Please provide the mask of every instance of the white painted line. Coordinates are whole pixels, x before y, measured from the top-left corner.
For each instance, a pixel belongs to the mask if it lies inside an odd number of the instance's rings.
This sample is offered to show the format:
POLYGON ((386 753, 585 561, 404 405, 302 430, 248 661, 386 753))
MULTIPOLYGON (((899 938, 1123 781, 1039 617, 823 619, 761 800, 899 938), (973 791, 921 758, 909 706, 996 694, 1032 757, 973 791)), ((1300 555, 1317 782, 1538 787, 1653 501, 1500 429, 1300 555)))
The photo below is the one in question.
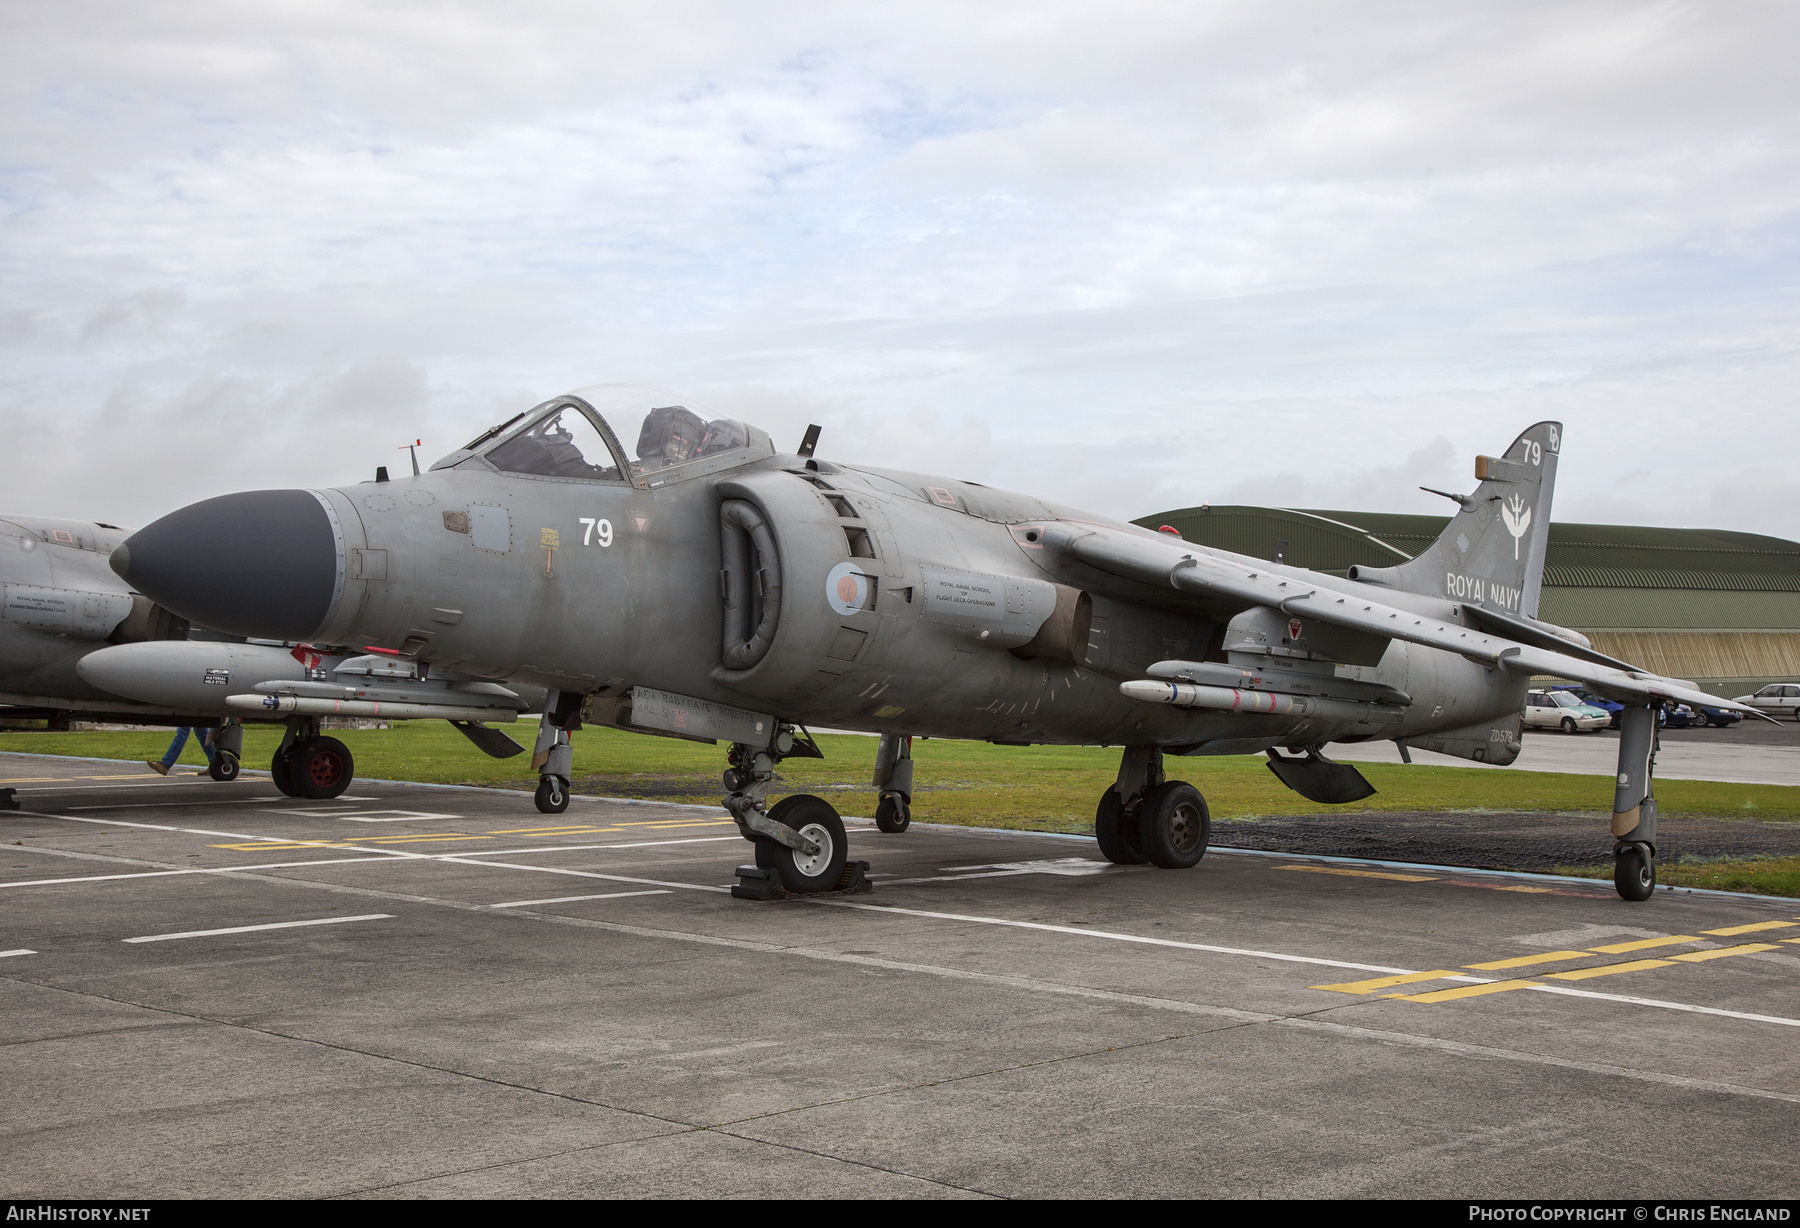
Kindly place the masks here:
POLYGON ((0 951, 0 958, 32 955, 38 953, 34 950, 28 949, 13 949, 15 950, 0 951))
POLYGON ((338 924, 379 919, 393 919, 393 914, 370 914, 357 916, 276 923, 133 937, 121 940, 126 943, 137 944, 182 939, 226 935, 261 931, 338 924))
POLYGON ((490 905, 491 908, 513 908, 574 902, 667 894, 674 894, 670 889, 653 889, 648 890, 577 896, 503 902, 490 905))
POLYGON ((193 875, 224 874, 262 870, 363 863, 378 861, 390 862, 395 859, 389 855, 354 858, 297 862, 267 863, 239 866, 207 868, 195 868, 59 878, 42 880, 28 880, 0 883, 0 888, 60 885, 193 875))
POLYGON ((851 903, 846 901, 818 901, 833 906, 960 922, 993 925, 1091 937, 1139 944, 1259 958, 1288 962, 1391 974, 1404 974, 1412 970, 1257 950, 1208 945, 1094 929, 971 915, 946 913, 886 906, 851 903))
MULTIPOLYGON (((1283 961, 1400 974, 1417 971, 1255 950, 1199 944, 1093 929, 970 915, 943 913, 834 900, 815 901, 830 906, 1068 934, 1142 944, 1283 961)), ((1800 1027, 1800 1019, 1743 1012, 1669 1001, 1581 990, 1568 987, 1536 984, 1526 987, 1541 992, 1787 1026, 1800 1027)), ((1494 982, 1498 978, 1457 975, 1440 978, 1449 981, 1483 984, 1494 982)))

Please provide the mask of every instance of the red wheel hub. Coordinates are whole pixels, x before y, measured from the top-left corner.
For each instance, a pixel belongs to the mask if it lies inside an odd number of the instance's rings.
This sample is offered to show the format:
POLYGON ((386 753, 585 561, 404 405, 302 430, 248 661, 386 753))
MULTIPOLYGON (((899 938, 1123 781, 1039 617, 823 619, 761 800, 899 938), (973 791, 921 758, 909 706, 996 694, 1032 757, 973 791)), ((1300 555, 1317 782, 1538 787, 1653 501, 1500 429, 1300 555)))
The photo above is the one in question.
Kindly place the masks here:
POLYGON ((333 752, 325 751, 311 756, 308 765, 308 776, 312 783, 321 788, 328 788, 335 785, 341 779, 343 772, 343 763, 341 757, 333 752))

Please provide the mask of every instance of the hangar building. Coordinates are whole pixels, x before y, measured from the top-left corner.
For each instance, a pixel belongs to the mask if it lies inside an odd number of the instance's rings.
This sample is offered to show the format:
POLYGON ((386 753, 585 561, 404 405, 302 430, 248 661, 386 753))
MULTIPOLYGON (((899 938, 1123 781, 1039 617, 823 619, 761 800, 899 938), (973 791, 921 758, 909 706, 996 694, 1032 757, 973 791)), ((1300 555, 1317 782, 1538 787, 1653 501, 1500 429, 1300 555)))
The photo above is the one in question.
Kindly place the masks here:
MULTIPOLYGON (((1668 676, 1693 680, 1705 691, 1725 696, 1744 694, 1770 681, 1800 679, 1800 543, 1739 532, 1551 523, 1539 617, 1588 635, 1600 651, 1668 676)), ((1233 506, 1202 507, 1163 512, 1134 522, 1153 529, 1168 525, 1195 543, 1341 575, 1352 565, 1389 566, 1414 556, 1436 539, 1449 517, 1233 506)))

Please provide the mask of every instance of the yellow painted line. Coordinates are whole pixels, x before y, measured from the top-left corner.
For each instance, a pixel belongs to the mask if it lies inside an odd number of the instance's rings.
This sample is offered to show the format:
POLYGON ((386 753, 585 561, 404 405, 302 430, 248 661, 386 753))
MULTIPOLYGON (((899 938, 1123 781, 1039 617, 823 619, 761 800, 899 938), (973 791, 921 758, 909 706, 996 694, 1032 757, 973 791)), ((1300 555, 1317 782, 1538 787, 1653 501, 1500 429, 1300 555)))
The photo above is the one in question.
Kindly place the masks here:
POLYGON ((1284 865, 1275 868, 1282 870, 1382 879, 1407 882, 1424 882, 1437 881, 1436 877, 1376 872, 1334 867, 1302 865, 1284 865))
POLYGON ((1312 988, 1354 994, 1364 994, 1398 985, 1455 977, 1462 974, 1454 970, 1437 970, 1376 978, 1355 982, 1312 986, 1312 988))
POLYGON ((1528 980, 1507 980, 1464 986, 1413 995, 1387 994, 1382 997, 1425 1003, 1434 1003, 1488 995, 1532 986, 1535 982, 1528 980))
POLYGON ((278 850, 289 850, 315 848, 324 849, 346 847, 329 841, 262 841, 227 844, 217 844, 207 846, 214 848, 248 852, 278 850))
POLYGON ((1664 946, 1701 941, 1698 937, 1686 935, 1677 935, 1668 937, 1597 946, 1591 949, 1594 953, 1607 954, 1618 954, 1664 946))
POLYGON ((1790 922, 1769 921, 1703 931, 1703 933, 1712 936, 1732 936, 1749 933, 1765 931, 1783 928, 1791 928, 1800 923, 1790 922))
POLYGON ((1749 943, 1727 948, 1697 951, 1671 956, 1673 960, 1696 963, 1732 956, 1779 949, 1774 944, 1760 943, 1749 943))
POLYGON ((356 843, 381 844, 425 841, 440 842, 470 840, 484 840, 492 838, 485 835, 438 834, 434 835, 419 835, 367 838, 356 843))
POLYGON ((1574 981, 1615 974, 1671 966, 1669 960, 1655 959, 1644 959, 1594 968, 1542 974, 1550 979, 1569 980, 1574 981))
POLYGON ((1476 970, 1498 970, 1522 967, 1538 964, 1592 958, 1591 952, 1582 951, 1558 951, 1535 955, 1531 955, 1468 965, 1464 967, 1476 970))
POLYGON ((489 834, 557 834, 561 833, 578 834, 598 831, 603 829, 590 825, 565 825, 567 826, 519 829, 501 829, 493 831, 489 834))
POLYGON ((1520 893, 1553 893, 1555 889, 1544 887, 1516 885, 1499 887, 1495 890, 1520 893))
POLYGON ((32 783, 44 783, 65 782, 77 778, 63 778, 40 777, 36 778, 22 778, 0 779, 0 785, 12 785, 32 783))

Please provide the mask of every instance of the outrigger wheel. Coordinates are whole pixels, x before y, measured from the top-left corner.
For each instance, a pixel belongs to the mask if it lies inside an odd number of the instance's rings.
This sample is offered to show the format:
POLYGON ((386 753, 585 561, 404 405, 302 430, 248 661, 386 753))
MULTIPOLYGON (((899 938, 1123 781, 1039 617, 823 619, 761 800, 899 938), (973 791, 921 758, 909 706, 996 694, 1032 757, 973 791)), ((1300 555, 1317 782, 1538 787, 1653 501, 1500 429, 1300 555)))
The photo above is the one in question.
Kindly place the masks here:
POLYGON ((755 842, 755 859, 758 867, 775 871, 784 889, 793 894, 817 893, 839 889, 847 859, 847 842, 845 828, 835 808, 819 797, 801 794, 783 798, 768 810, 769 817, 792 828, 821 846, 818 853, 809 855, 765 837, 758 837, 755 842))
POLYGON ((1647 845, 1639 843, 1629 843, 1620 848, 1615 857, 1615 888, 1623 899, 1633 902, 1649 900, 1655 889, 1655 864, 1653 855, 1647 845))
POLYGON ((297 745, 290 750, 287 766, 290 782, 298 795, 305 798, 322 800, 336 797, 347 790, 353 779, 354 764, 351 752, 340 740, 328 737, 320 737, 297 745))
POLYGON ((569 803, 569 793, 567 784, 559 777, 551 775, 541 777, 535 793, 534 802, 540 812, 548 814, 560 814, 567 810, 569 803))
POLYGON ((240 769, 239 757, 229 751, 219 750, 215 754, 207 769, 208 774, 214 781, 227 782, 237 779, 240 769))
POLYGON ((909 800, 905 795, 896 793, 883 793, 879 800, 875 815, 876 824, 881 833, 896 834, 906 831, 911 821, 909 800))

